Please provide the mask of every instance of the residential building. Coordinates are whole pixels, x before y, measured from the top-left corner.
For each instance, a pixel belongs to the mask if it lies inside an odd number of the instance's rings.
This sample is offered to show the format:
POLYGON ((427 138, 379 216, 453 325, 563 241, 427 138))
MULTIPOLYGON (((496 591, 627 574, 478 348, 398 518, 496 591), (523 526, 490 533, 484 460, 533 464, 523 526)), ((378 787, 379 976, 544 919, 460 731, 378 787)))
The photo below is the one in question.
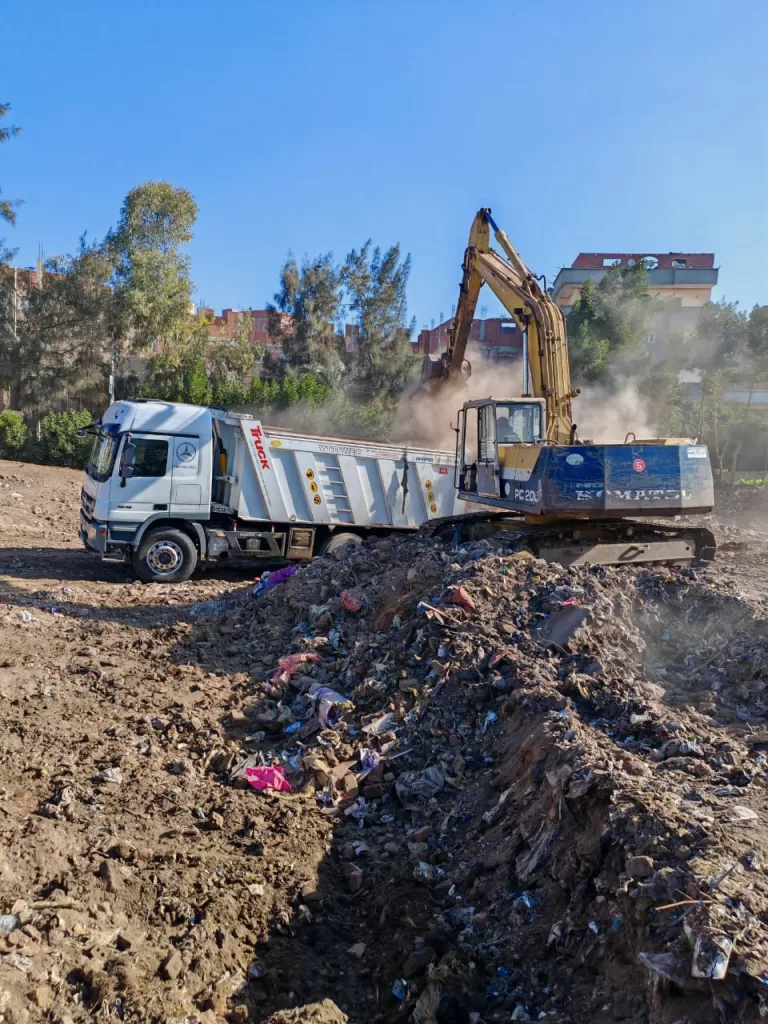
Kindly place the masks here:
MULTIPOLYGON (((515 359, 522 356, 523 346, 522 335, 512 318, 477 318, 472 321, 466 356, 470 362, 477 361, 496 363, 515 359)), ((449 332, 453 325, 453 317, 435 327, 422 329, 413 345, 414 351, 424 354, 440 354, 448 348, 449 332)))
POLYGON ((552 287, 552 297, 567 312, 579 298, 584 284, 588 280, 599 283, 611 267, 620 266, 631 267, 642 261, 646 268, 649 294, 670 299, 681 308, 700 307, 710 300, 712 289, 717 285, 719 269, 714 266, 714 253, 665 253, 667 254, 615 253, 580 253, 570 267, 561 268, 552 287))
MULTIPOLYGON (((194 314, 198 316, 207 316, 210 320, 209 334, 211 338, 236 337, 239 317, 245 314, 251 318, 252 326, 248 333, 248 340, 253 344, 258 344, 264 349, 264 353, 278 359, 282 356, 282 346, 279 340, 270 336, 267 331, 268 311, 264 309, 243 311, 232 309, 223 309, 220 315, 216 315, 214 309, 209 307, 198 307, 194 314)), ((286 314, 281 314, 282 326, 287 329, 291 323, 291 317, 286 314)))

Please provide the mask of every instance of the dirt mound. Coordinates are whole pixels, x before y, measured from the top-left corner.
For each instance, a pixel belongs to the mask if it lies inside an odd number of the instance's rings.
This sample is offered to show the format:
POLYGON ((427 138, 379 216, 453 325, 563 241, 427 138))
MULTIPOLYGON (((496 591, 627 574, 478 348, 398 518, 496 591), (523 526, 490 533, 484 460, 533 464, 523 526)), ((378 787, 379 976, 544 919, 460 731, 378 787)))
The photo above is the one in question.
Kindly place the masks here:
MULTIPOLYGON (((717 1019, 714 1007, 732 1006, 746 1021, 760 998, 766 888, 757 850, 763 841, 764 774, 759 731, 762 657, 754 654, 765 620, 735 590, 693 570, 562 569, 506 555, 493 539, 455 553, 438 543, 411 540, 360 549, 343 560, 319 560, 268 595, 245 603, 225 624, 243 640, 238 665, 262 680, 241 714, 253 765, 278 764, 289 783, 335 821, 335 858, 322 869, 337 891, 332 908, 320 897, 325 959, 336 945, 375 951, 375 960, 345 985, 348 1001, 382 1021, 400 1005, 427 1021, 447 998, 456 1017, 532 1019, 552 1012, 581 1020, 644 1019, 670 1021, 695 1003, 701 1020, 717 1019), (719 964, 692 965, 692 955, 722 934, 733 944, 724 980, 719 964), (449 980, 437 1000, 433 980, 447 964, 449 980), (745 651, 757 670, 745 683, 745 651), (734 686, 743 704, 733 714, 734 686), (687 706, 694 694, 702 710, 687 706)), ((299 999, 312 994, 319 962, 310 913, 288 941, 273 936, 264 962, 299 999)))

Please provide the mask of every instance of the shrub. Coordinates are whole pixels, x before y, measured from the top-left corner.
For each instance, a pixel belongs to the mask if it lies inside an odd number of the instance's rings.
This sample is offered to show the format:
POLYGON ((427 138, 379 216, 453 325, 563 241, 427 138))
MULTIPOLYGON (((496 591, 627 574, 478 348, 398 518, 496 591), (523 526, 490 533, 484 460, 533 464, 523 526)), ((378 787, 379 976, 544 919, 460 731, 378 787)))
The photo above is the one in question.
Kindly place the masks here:
POLYGON ((0 457, 8 459, 19 458, 27 441, 28 430, 21 413, 9 411, 0 413, 0 457))
POLYGON ((60 413, 49 413, 42 419, 39 446, 35 455, 45 464, 75 468, 82 468, 85 464, 94 439, 90 436, 78 437, 76 432, 80 428, 89 425, 92 421, 92 415, 86 411, 72 411, 60 413))

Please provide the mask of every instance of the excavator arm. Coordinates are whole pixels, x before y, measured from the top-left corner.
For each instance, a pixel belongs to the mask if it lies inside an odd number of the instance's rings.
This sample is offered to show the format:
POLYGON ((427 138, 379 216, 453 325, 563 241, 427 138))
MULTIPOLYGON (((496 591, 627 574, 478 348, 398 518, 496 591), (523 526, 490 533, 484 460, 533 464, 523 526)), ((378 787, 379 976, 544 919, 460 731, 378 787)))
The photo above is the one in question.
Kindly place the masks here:
POLYGON ((486 282, 515 321, 527 341, 526 350, 533 396, 545 399, 547 412, 547 441, 566 445, 573 439, 571 399, 579 393, 571 388, 565 321, 562 311, 542 288, 522 260, 506 234, 493 221, 490 209, 484 208, 475 217, 464 259, 460 296, 443 363, 442 381, 452 381, 466 374, 465 363, 466 349, 481 287, 486 282), (505 257, 490 247, 490 227, 505 257))

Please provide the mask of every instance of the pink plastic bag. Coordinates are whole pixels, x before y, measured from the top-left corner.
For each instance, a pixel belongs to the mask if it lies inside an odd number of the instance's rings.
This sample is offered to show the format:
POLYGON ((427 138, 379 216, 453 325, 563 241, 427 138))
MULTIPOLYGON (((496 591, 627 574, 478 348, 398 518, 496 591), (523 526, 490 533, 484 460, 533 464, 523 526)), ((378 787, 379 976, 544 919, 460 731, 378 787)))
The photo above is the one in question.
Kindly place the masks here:
POLYGON ((351 593, 344 591, 341 595, 341 603, 346 610, 351 613, 356 613, 360 611, 362 607, 362 601, 351 593))
POLYGON ((282 792, 292 792, 292 787, 285 777, 283 768, 278 766, 253 766, 245 769, 245 776, 250 785, 258 791, 272 790, 282 792))
POLYGON ((322 660, 320 656, 313 652, 302 652, 281 657, 278 661, 278 668, 272 676, 272 682, 287 682, 297 671, 300 665, 307 662, 311 662, 317 664, 321 664, 322 660))

